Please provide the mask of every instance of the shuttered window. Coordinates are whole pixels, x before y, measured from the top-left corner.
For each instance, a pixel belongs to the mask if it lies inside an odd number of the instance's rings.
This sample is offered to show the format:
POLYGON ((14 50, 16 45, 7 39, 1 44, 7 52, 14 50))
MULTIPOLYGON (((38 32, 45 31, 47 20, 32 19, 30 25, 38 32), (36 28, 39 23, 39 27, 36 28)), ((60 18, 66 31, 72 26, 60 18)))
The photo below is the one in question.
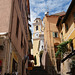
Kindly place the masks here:
POLYGON ((57 32, 53 32, 53 37, 58 37, 58 33, 57 32))
POLYGON ((55 33, 53 31, 53 37, 55 37, 55 33))

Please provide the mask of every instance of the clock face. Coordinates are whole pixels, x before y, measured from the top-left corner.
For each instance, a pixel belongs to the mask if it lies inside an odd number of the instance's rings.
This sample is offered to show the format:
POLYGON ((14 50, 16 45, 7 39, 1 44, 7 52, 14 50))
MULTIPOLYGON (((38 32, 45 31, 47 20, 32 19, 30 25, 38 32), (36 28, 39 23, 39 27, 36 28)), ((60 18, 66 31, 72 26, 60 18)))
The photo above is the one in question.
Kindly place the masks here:
POLYGON ((36 32, 35 37, 39 37, 39 33, 37 33, 36 32))

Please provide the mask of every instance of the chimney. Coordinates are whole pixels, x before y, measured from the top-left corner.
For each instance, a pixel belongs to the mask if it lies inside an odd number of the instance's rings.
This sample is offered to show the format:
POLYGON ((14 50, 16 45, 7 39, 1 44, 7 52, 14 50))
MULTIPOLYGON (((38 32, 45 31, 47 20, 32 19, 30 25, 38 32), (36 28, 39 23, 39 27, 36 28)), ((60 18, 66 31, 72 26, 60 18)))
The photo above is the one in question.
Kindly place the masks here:
POLYGON ((49 12, 45 12, 45 16, 49 16, 49 12))

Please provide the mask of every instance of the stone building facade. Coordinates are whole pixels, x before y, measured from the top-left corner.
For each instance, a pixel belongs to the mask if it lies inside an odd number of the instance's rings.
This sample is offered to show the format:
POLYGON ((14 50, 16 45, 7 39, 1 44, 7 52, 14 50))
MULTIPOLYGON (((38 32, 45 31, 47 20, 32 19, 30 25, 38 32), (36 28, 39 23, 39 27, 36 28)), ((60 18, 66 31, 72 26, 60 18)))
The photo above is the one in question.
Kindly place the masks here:
MULTIPOLYGON (((75 50, 75 39, 74 39, 75 38, 75 35, 74 34, 75 34, 75 1, 73 0, 72 1, 65 15, 59 17, 58 21, 57 21, 57 26, 61 37, 61 42, 68 41, 69 39, 73 39, 73 48, 75 50)), ((75 74, 75 67, 71 65, 73 64, 73 62, 75 62, 75 57, 72 57, 65 60, 63 63, 61 63, 61 75, 71 75, 71 74, 74 75, 75 74)), ((64 58, 66 57, 73 51, 71 51, 70 45, 68 45, 68 51, 64 54, 64 58)), ((75 64, 75 63, 74 64, 75 64)))
POLYGON ((30 20, 30 13, 29 0, 0 0, 0 21, 1 19, 0 24, 0 39, 1 37, 0 41, 0 43, 2 39, 3 41, 3 46, 1 45, 0 49, 1 47, 1 49, 4 48, 2 49, 4 50, 0 50, 0 63, 1 61, 0 65, 1 63, 0 68, 1 70, 0 71, 1 75, 5 75, 3 74, 8 73, 12 74, 14 72, 18 72, 18 75, 22 75, 26 74, 26 70, 28 67, 27 68, 28 62, 27 64, 26 58, 28 55, 28 49, 29 41, 31 38, 29 40, 29 36, 28 34, 30 33, 28 27, 29 27, 28 20, 30 20))
MULTIPOLYGON (((44 67, 49 72, 49 74, 51 74, 51 75, 57 75, 57 74, 60 74, 60 60, 62 59, 59 57, 59 58, 57 58, 55 57, 55 54, 57 50, 57 47, 56 46, 60 44, 61 40, 60 40, 60 36, 59 36, 58 28, 56 27, 57 21, 59 16, 65 13, 64 12, 57 13, 49 16, 48 13, 47 14, 45 14, 45 17, 43 18, 43 23, 44 23, 44 46, 45 46, 45 52, 44 53, 45 53, 45 57, 43 58, 42 60, 44 59, 44 67), (46 52, 46 53, 45 52, 46 52), (44 58, 45 58, 45 59, 44 58)), ((43 64, 43 61, 42 64, 43 64)), ((44 55, 44 54, 43 55, 44 55)))

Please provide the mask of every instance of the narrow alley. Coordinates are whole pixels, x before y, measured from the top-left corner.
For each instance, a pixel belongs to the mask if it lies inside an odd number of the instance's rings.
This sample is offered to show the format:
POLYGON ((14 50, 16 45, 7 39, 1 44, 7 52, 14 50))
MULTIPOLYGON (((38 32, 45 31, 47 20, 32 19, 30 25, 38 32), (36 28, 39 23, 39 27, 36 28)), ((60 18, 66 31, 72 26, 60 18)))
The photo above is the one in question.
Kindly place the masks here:
POLYGON ((45 71, 45 70, 40 67, 34 67, 33 70, 30 71, 30 75, 51 75, 49 74, 45 71))
POLYGON ((0 0, 0 75, 75 75, 75 0, 0 0))

